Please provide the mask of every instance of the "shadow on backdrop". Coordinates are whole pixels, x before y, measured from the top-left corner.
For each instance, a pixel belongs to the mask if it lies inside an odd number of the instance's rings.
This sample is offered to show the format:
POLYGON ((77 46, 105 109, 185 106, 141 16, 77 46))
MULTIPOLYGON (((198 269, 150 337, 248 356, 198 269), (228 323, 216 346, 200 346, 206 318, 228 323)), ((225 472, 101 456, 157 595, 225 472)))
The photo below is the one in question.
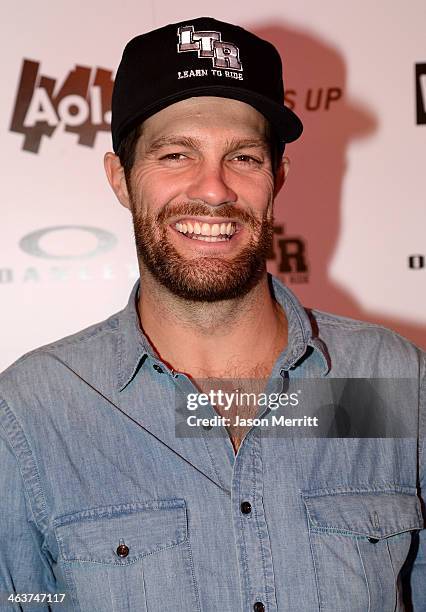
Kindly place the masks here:
MULTIPOLYGON (((309 32, 282 25, 270 25, 247 27, 274 44, 279 51, 283 61, 287 105, 293 108, 304 122, 304 132, 300 140, 288 147, 291 164, 290 179, 277 199, 275 209, 276 225, 283 225, 283 235, 275 237, 278 241, 285 237, 287 226, 299 232, 308 245, 309 280, 305 283, 287 283, 306 306, 383 325, 396 331, 420 346, 426 347, 426 330, 424 326, 364 308, 351 293, 337 284, 329 275, 329 267, 338 242, 341 224, 341 202, 343 181, 347 164, 347 149, 353 140, 372 137, 378 126, 378 117, 359 100, 348 97, 346 68, 344 58, 336 47, 309 32)), ((277 271, 277 262, 270 262, 268 269, 287 282, 289 277, 277 271)), ((360 236, 360 249, 364 237, 360 236)))

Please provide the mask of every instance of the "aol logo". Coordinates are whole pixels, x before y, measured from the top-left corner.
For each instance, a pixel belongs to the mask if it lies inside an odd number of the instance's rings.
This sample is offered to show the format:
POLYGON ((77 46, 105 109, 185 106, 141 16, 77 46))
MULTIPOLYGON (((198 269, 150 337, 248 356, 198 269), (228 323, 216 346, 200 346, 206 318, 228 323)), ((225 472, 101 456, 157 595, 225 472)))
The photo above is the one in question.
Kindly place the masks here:
POLYGON ((10 127, 11 131, 24 135, 23 150, 38 153, 43 136, 50 138, 61 123, 64 127, 64 131, 77 134, 79 144, 93 147, 98 131, 109 132, 111 117, 111 98, 113 85, 112 71, 100 68, 95 69, 78 65, 69 73, 58 88, 56 79, 40 74, 40 62, 24 59, 23 65, 10 127))
POLYGON ((197 51, 199 58, 211 58, 214 68, 227 68, 242 71, 242 65, 239 59, 239 50, 237 46, 232 43, 221 41, 221 32, 213 31, 195 31, 193 26, 180 26, 177 32, 179 41, 177 47, 178 53, 193 51, 197 51))

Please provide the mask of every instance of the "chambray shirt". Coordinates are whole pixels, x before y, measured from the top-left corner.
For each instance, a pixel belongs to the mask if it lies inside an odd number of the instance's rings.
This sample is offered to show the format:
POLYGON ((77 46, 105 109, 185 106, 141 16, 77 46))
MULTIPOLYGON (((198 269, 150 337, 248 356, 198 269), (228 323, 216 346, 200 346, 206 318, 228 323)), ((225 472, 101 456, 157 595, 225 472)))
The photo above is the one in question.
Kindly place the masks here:
MULTIPOLYGON (((413 437, 385 438, 265 436, 261 426, 252 426, 235 455, 227 430, 199 428, 197 437, 176 435, 176 390, 186 393, 196 390, 187 376, 170 370, 157 356, 139 327, 136 307, 137 283, 124 310, 103 322, 23 356, 0 376, 0 610, 48 610, 53 603, 15 604, 7 601, 8 593, 65 593, 65 600, 54 609, 84 612, 252 611, 259 612, 394 612, 410 602, 416 612, 426 611, 426 551, 420 497, 425 485, 424 429, 426 412, 420 399, 417 406, 420 431, 413 437)), ((408 341, 381 327, 302 308, 290 290, 273 277, 270 284, 289 321, 289 342, 275 363, 270 380, 317 379, 332 377, 415 379, 419 395, 425 371, 425 355, 408 341)))

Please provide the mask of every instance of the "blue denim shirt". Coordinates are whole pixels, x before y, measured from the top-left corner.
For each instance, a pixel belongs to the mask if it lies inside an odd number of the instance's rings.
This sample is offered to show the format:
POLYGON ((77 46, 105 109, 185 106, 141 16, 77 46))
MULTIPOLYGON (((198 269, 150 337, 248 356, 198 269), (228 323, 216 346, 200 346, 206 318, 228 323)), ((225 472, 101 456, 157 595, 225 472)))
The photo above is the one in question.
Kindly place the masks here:
MULTIPOLYGON (((418 612, 426 610, 426 552, 420 496, 425 487, 424 402, 417 405, 420 432, 413 438, 302 438, 263 435, 262 427, 252 426, 235 455, 229 435, 217 435, 217 429, 201 428, 197 437, 175 435, 175 391, 195 391, 188 377, 170 370, 157 356, 139 327, 136 305, 137 283, 126 308, 103 322, 25 355, 3 373, 0 379, 0 574, 1 610, 48 610, 53 603, 12 605, 5 596, 10 593, 65 593, 65 600, 54 609, 81 612, 254 611, 282 612, 391 612, 404 609, 403 598, 418 612)), ((306 312, 287 288, 273 277, 273 292, 289 318, 289 342, 272 369, 271 379, 386 378, 415 380, 418 391, 426 373, 423 352, 396 334, 381 327, 315 311, 306 312)))

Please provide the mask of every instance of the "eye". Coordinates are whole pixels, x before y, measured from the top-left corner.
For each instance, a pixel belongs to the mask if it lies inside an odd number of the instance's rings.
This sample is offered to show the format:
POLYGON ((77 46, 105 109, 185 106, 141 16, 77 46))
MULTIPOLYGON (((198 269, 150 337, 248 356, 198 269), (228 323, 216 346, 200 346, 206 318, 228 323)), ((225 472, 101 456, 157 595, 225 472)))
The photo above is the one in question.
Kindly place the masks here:
POLYGON ((245 164, 254 165, 260 165, 263 161, 252 156, 244 154, 240 154, 233 158, 235 160, 238 162, 245 164))
POLYGON ((161 160, 172 161, 182 161, 187 158, 186 157, 184 154, 180 153, 170 153, 165 155, 160 158, 161 160))

